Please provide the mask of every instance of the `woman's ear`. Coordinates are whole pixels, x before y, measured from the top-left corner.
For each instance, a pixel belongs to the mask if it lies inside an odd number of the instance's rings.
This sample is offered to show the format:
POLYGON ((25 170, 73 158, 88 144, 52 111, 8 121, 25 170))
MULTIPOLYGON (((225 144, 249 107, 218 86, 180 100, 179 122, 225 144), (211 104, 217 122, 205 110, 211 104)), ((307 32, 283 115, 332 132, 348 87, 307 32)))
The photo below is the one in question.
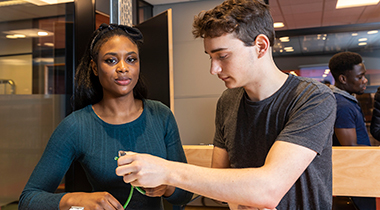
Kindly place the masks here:
POLYGON ((270 42, 267 36, 263 34, 259 34, 256 38, 254 43, 257 47, 258 58, 260 58, 264 56, 268 51, 270 47, 270 42))
POLYGON ((95 63, 92 59, 90 64, 92 69, 95 76, 98 76, 98 72, 96 63, 95 63))

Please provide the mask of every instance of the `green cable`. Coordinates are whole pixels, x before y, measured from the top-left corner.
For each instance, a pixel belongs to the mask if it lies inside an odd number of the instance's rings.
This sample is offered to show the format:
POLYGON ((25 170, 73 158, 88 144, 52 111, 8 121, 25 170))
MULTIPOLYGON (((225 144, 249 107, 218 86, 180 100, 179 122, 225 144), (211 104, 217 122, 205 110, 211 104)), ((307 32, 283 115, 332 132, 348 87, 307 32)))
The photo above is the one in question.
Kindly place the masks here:
POLYGON ((131 200, 133 194, 134 188, 131 184, 131 188, 130 193, 125 204, 124 205, 123 207, 125 210, 131 200))
MULTIPOLYGON (((131 184, 131 188, 130 193, 126 202, 123 207, 125 210, 126 208, 130 202, 133 194, 134 188, 136 188, 137 191, 144 195, 147 193, 142 189, 140 187, 136 187, 132 186, 131 184)), ((118 160, 118 157, 113 158, 116 160, 118 160)))
POLYGON ((145 195, 146 194, 145 190, 144 190, 139 187, 133 187, 137 189, 137 192, 138 190, 141 194, 145 195))

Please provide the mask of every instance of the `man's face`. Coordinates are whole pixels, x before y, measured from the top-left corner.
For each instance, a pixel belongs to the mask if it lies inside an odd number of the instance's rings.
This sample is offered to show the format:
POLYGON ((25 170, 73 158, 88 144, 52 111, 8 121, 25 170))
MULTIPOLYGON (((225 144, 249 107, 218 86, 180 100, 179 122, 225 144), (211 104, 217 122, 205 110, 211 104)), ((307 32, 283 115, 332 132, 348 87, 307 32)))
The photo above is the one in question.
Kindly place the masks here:
POLYGON ((352 93, 359 94, 363 94, 365 89, 366 89, 366 85, 368 81, 365 77, 366 70, 364 64, 362 63, 359 64, 354 66, 353 69, 354 70, 347 71, 345 76, 346 78, 346 82, 345 87, 346 85, 346 91, 350 93, 351 95, 352 93))
POLYGON ((229 34, 225 34, 219 37, 212 38, 208 37, 204 38, 204 43, 205 53, 210 56, 211 62, 210 73, 217 76, 224 81, 227 88, 245 87, 252 80, 254 72, 250 70, 254 67, 254 61, 257 60, 257 53, 255 52, 256 46, 245 46, 243 42, 234 36, 233 32, 229 34))

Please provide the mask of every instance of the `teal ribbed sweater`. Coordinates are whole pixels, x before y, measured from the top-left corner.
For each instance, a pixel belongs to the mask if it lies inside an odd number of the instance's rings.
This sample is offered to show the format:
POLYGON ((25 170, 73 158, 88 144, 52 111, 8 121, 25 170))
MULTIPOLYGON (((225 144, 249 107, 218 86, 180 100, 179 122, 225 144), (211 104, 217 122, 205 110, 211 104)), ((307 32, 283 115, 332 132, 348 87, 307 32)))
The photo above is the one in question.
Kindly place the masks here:
MULTIPOLYGON (((144 100, 144 109, 140 117, 129 123, 118 125, 109 124, 100 119, 94 112, 91 105, 72 113, 61 122, 52 135, 40 160, 33 172, 20 197, 19 209, 59 209, 59 202, 64 193, 58 194, 54 193, 72 162, 78 160, 83 167, 92 186, 94 191, 106 191, 112 194, 123 205, 127 198, 130 190, 130 184, 123 183, 123 178, 115 174, 117 163, 114 159, 119 150, 151 154, 166 159, 175 161, 186 162, 176 122, 172 113, 169 108, 159 102, 150 100, 144 100)), ((127 209, 145 210, 152 209, 163 209, 161 198, 154 198, 145 196, 135 191, 127 209)), ((165 199, 174 204, 184 204, 191 199, 192 193, 176 188, 175 194, 165 199)))

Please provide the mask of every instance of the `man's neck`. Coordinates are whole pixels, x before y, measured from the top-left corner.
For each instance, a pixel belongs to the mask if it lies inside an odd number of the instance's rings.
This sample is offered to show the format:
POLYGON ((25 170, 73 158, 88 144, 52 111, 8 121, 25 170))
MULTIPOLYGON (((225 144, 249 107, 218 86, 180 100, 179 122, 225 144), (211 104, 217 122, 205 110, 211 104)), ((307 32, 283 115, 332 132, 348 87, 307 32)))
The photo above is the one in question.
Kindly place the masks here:
POLYGON ((336 83, 335 86, 336 87, 342 90, 347 92, 351 95, 354 94, 346 90, 346 88, 344 87, 345 86, 339 83, 336 83))
POLYGON ((265 99, 269 97, 279 90, 283 85, 286 81, 288 77, 288 75, 282 72, 276 67, 272 69, 265 72, 262 75, 255 77, 260 79, 256 82, 253 82, 250 84, 244 87, 245 91, 246 91, 249 98, 253 101, 260 101, 265 99))

